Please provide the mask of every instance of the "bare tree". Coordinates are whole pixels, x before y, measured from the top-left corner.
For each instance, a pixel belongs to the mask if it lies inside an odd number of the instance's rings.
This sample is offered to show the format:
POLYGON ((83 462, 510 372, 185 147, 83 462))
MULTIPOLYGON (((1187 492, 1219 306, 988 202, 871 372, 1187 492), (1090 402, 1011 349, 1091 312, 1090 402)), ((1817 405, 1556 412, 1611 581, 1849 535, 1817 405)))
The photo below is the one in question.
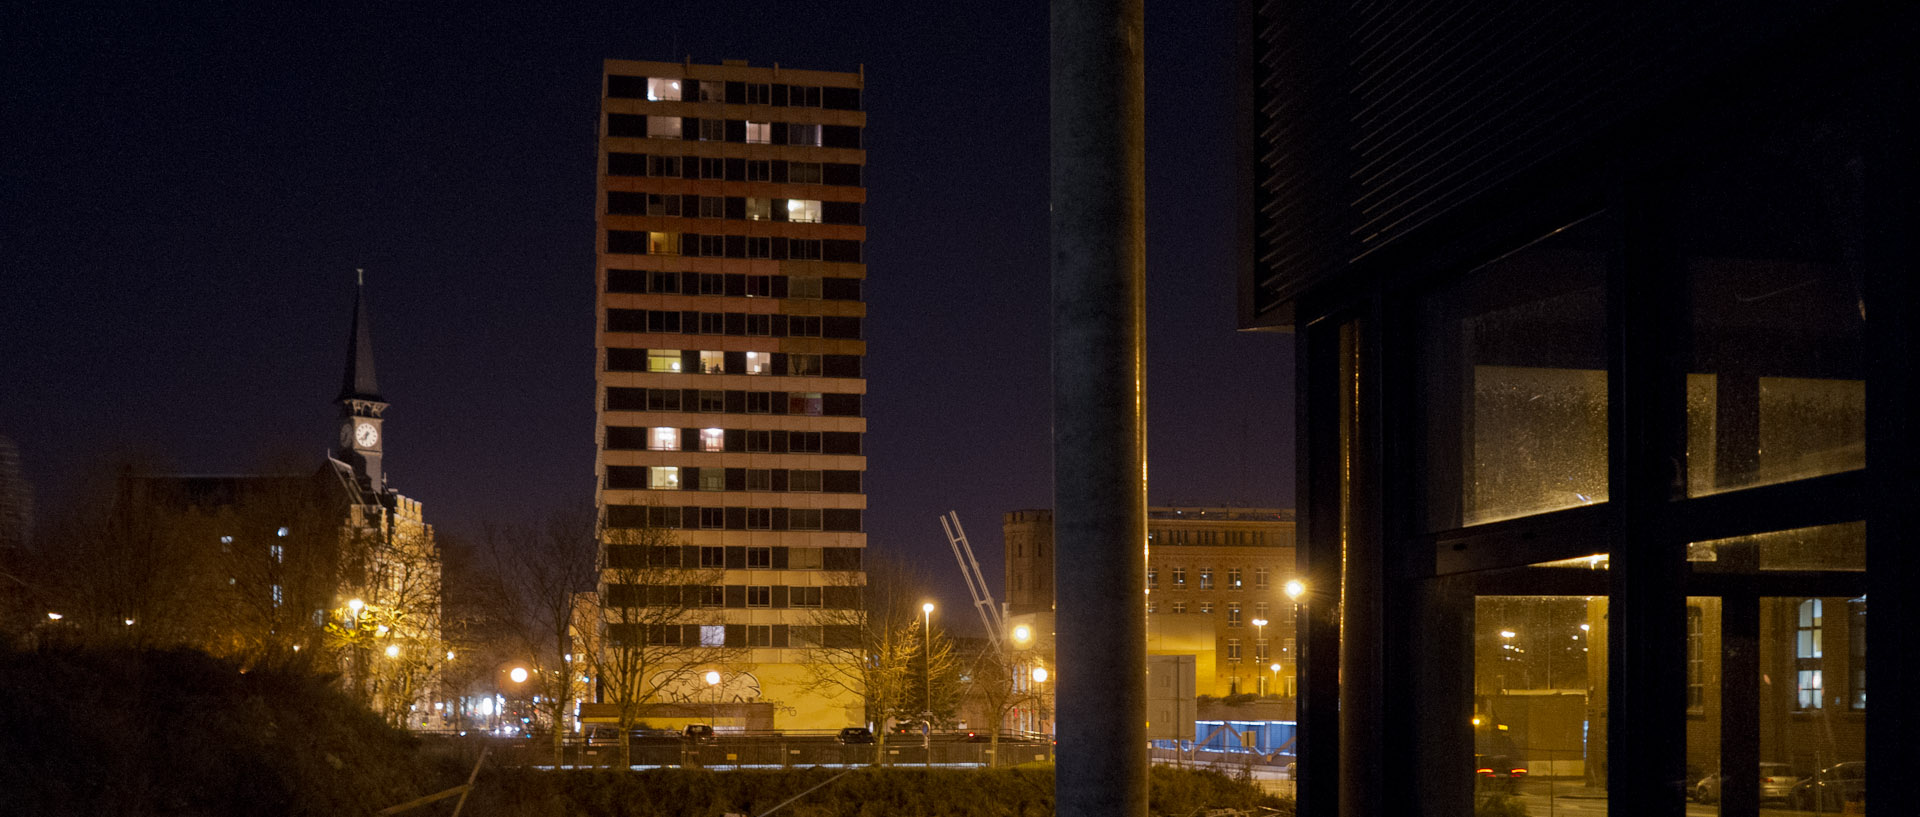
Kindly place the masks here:
POLYGON ((723 605, 723 567, 704 565, 699 548, 685 547, 670 529, 653 526, 602 529, 602 553, 593 662, 602 702, 614 705, 621 741, 622 765, 631 765, 629 736, 643 708, 650 703, 688 701, 702 672, 725 664, 730 655, 725 642, 725 625, 718 609, 723 605))
POLYGON ((416 506, 395 507, 371 504, 353 506, 343 533, 342 583, 339 592, 345 603, 334 609, 326 630, 334 645, 344 653, 349 690, 397 725, 404 725, 428 682, 446 660, 447 646, 441 632, 442 590, 440 560, 432 529, 419 519, 416 506))
POLYGON ((990 718, 988 725, 990 754, 997 760, 1000 756, 999 743, 1008 717, 1019 708, 1032 705, 1036 700, 1033 686, 1022 675, 1029 669, 1016 660, 1004 649, 995 649, 989 644, 973 656, 972 667, 967 674, 966 691, 979 702, 990 718))
MULTIPOLYGON (((925 659, 922 603, 926 597, 924 580, 901 561, 869 557, 865 572, 844 572, 831 577, 823 607, 811 613, 806 641, 811 642, 806 663, 807 690, 835 697, 848 693, 864 700, 866 720, 877 728, 879 757, 885 757, 887 718, 918 719, 920 710, 912 708, 924 701, 921 669, 925 659)), ((950 642, 944 649, 936 639, 935 679, 950 668, 952 652, 950 642)))
POLYGON ((530 692, 537 697, 539 710, 549 724, 556 766, 564 761, 564 724, 572 708, 578 675, 592 660, 572 638, 576 595, 595 586, 595 522, 591 512, 554 512, 541 527, 488 525, 484 534, 504 612, 501 630, 508 640, 507 650, 530 669, 530 692))

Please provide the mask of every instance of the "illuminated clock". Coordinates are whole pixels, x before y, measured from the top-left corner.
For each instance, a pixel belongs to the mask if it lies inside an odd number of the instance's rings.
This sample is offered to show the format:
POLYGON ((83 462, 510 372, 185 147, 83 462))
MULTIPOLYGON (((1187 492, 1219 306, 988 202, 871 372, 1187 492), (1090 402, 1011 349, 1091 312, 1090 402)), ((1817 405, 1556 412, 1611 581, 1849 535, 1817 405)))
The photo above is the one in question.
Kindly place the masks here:
POLYGON ((354 430, 354 439, 360 448, 373 448, 379 440, 379 431, 373 424, 362 422, 354 430))

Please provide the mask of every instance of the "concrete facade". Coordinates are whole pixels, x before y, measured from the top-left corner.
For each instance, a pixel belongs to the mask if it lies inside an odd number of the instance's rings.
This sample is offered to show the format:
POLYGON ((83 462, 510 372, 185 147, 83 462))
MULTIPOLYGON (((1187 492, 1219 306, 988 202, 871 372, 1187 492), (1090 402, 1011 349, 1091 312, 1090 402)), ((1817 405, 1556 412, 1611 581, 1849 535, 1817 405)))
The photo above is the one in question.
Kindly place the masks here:
MULTIPOLYGON (((707 660, 725 679, 726 700, 738 705, 774 704, 776 729, 828 729, 862 722, 861 702, 810 688, 805 633, 819 640, 824 606, 858 606, 858 593, 834 592, 863 585, 864 512, 863 241, 862 74, 725 64, 608 60, 604 63, 596 210, 596 450, 597 501, 607 531, 648 529, 685 549, 714 549, 720 591, 697 612, 703 624, 723 628, 726 659, 707 660)), ((659 701, 701 701, 706 685, 662 680, 659 701)))

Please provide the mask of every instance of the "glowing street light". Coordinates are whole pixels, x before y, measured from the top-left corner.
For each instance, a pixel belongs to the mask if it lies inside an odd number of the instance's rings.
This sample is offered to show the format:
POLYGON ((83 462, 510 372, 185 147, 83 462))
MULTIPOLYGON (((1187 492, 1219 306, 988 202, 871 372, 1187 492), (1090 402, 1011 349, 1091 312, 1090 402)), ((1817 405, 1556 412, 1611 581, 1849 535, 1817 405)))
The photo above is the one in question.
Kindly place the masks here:
POLYGON ((721 674, 716 670, 709 670, 704 674, 704 679, 710 686, 713 692, 713 711, 712 724, 717 726, 718 720, 718 707, 720 700, 720 685, 722 678, 721 674))
POLYGON ((394 645, 389 645, 385 650, 385 654, 390 658, 397 658, 400 653, 400 646, 396 644, 394 645))
POLYGON ((361 611, 364 606, 364 602, 358 598, 353 598, 347 602, 347 607, 356 614, 361 611))
POLYGON ((1032 641, 1033 636, 1031 627, 1025 624, 1019 624, 1013 630, 1013 638, 1017 645, 1024 646, 1032 641))
POLYGON ((1306 587, 1304 583, 1297 579, 1290 579, 1284 585, 1284 591, 1288 597, 1297 603, 1306 591, 1306 587))
POLYGON ((48 618, 53 621, 58 621, 63 619, 64 615, 60 613, 51 611, 46 614, 48 618))
POLYGON ((510 670, 509 676, 512 681, 517 684, 525 682, 529 676, 528 671, 523 667, 515 667, 510 670))
POLYGON ((935 606, 931 601, 922 604, 923 616, 923 660, 925 708, 923 712, 923 750, 925 750, 925 762, 930 768, 930 743, 932 704, 930 691, 931 681, 930 656, 931 642, 930 617, 935 606))

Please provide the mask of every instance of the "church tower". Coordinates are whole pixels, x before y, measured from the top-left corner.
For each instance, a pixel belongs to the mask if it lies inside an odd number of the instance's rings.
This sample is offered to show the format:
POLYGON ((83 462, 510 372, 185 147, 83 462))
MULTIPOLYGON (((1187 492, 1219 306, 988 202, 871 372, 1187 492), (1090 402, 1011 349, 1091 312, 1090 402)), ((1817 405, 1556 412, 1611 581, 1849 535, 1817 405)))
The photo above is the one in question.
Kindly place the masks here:
POLYGON ((379 492, 384 488, 382 461, 385 440, 382 415, 388 404, 383 400, 376 382, 367 299, 364 290, 364 276, 362 271, 358 283, 342 389, 336 401, 341 407, 338 459, 353 466, 357 480, 366 491, 379 492))

